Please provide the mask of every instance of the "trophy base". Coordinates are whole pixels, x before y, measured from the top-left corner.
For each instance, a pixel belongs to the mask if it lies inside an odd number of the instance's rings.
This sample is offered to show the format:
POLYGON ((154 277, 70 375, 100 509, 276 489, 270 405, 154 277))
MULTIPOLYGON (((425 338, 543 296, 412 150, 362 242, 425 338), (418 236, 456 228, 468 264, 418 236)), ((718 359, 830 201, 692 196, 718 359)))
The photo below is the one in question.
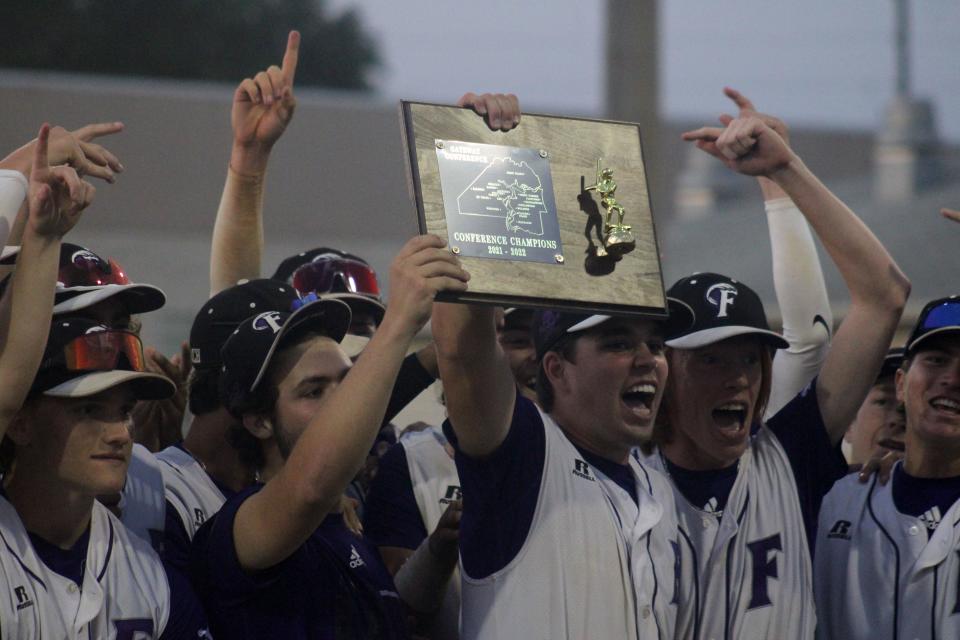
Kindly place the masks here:
POLYGON ((635 240, 629 228, 624 226, 612 226, 608 231, 604 243, 604 248, 607 254, 618 257, 633 251, 636 246, 635 240))

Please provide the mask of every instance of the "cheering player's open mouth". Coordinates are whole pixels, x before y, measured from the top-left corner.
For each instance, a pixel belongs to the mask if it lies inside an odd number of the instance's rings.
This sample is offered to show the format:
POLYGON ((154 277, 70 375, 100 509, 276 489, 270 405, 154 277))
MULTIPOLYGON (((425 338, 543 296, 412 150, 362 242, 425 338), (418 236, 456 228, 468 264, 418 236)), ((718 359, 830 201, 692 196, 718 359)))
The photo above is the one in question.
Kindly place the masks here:
POLYGON ((746 402, 740 401, 730 401, 721 405, 712 411, 712 416, 714 421, 722 431, 736 433, 745 428, 748 411, 748 406, 746 402))
POLYGON ((633 384, 621 396, 624 403, 634 414, 643 419, 648 419, 652 416, 653 410, 653 405, 656 394, 657 388, 655 384, 647 382, 633 384))

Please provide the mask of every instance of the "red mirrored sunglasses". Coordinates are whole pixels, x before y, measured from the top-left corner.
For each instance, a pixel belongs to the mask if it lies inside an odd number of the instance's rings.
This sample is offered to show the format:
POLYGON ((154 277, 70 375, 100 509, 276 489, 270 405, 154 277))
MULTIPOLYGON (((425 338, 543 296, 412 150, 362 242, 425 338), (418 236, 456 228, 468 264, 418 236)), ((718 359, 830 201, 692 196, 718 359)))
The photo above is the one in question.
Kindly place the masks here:
POLYGON ((102 286, 110 284, 125 285, 131 283, 122 268, 114 259, 104 259, 88 251, 76 251, 69 261, 61 264, 58 273, 58 281, 65 287, 102 286))
POLYGON ((69 342, 61 351, 62 363, 68 371, 106 371, 118 369, 141 372, 145 370, 145 365, 141 340, 134 334, 126 331, 108 330, 82 335, 69 342), (119 367, 121 355, 125 357, 128 366, 119 367))
POLYGON ((380 294, 379 285, 374 271, 368 264, 347 258, 333 257, 319 259, 299 267, 292 275, 291 283, 301 294, 346 292, 363 294, 379 298, 380 294))

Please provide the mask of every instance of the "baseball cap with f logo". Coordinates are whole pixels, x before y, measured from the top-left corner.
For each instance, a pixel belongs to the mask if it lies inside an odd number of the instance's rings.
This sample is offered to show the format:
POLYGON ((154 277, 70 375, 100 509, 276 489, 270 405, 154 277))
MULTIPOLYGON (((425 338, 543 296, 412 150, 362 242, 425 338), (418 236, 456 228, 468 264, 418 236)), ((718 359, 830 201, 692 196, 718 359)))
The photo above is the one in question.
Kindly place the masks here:
POLYGON ((783 337, 770 329, 761 300, 755 292, 744 284, 726 276, 713 273, 697 273, 677 281, 667 292, 668 297, 677 299, 687 304, 694 313, 694 322, 686 327, 672 325, 668 327, 667 346, 679 349, 695 349, 740 335, 754 335, 776 349, 790 346, 783 337))

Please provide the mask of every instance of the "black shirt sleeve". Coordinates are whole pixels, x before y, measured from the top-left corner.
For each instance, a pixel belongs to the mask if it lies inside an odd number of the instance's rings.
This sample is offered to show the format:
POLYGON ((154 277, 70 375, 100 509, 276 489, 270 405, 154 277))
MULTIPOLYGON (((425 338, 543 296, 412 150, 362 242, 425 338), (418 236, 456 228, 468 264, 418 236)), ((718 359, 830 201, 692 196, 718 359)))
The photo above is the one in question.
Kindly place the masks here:
POLYGON ((179 513, 169 500, 165 500, 165 523, 162 550, 161 556, 165 562, 185 573, 189 571, 189 560, 191 541, 184 526, 179 513))
POLYGON ((835 482, 847 474, 848 467, 839 444, 832 444, 823 421, 817 398, 816 387, 817 380, 815 379, 767 422, 767 427, 771 429, 783 447, 790 462, 797 487, 800 504, 811 549, 814 542, 819 511, 823 498, 835 482))
POLYGON ((198 598, 185 574, 179 569, 171 566, 165 561, 164 566, 170 590, 170 609, 166 626, 159 640, 194 640, 198 638, 209 637, 208 623, 207 618, 198 598))
POLYGON ((392 446, 380 461, 377 473, 372 482, 367 497, 364 516, 364 535, 377 546, 401 547, 415 551, 428 534, 415 498, 405 450, 401 443, 392 446))

